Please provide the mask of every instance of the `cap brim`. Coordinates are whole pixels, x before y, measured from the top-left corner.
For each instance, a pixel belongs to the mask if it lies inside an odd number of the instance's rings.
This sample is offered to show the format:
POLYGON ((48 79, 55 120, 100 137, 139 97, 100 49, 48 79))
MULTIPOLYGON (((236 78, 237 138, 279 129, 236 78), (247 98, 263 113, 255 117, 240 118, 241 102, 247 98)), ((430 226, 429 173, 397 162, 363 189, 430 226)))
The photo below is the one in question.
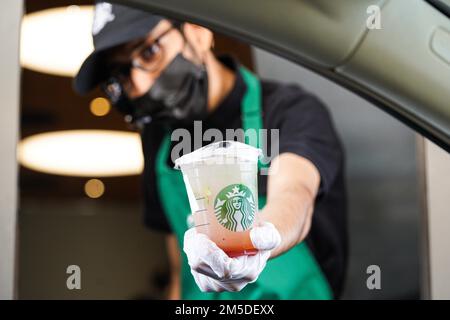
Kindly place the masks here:
POLYGON ((77 74, 74 79, 73 83, 73 87, 76 92, 80 94, 86 94, 93 89, 99 84, 104 81, 105 81, 108 75, 108 71, 105 65, 103 57, 103 51, 94 51, 88 56, 81 66, 77 74))

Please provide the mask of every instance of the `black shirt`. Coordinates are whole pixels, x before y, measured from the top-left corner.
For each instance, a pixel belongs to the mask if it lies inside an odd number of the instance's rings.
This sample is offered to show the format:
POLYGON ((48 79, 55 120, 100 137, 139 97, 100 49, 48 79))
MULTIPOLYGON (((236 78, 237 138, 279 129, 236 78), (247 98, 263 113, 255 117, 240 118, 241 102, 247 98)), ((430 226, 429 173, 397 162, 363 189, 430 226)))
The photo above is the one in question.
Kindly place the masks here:
MULTIPOLYGON (((328 111, 319 99, 296 85, 291 85, 262 80, 263 128, 268 129, 279 129, 279 153, 290 152, 310 160, 317 168, 321 177, 321 181, 315 205, 311 229, 305 241, 317 260, 329 282, 336 298, 341 293, 345 272, 347 257, 346 218, 346 194, 344 178, 344 156, 341 144, 335 130, 328 111)), ((144 177, 145 224, 150 228, 170 233, 171 229, 159 199, 155 173, 155 157, 164 134, 163 125, 156 123, 149 123, 142 133, 142 140, 145 160, 144 177)), ((242 128, 241 111, 241 101, 246 89, 246 84, 237 69, 238 65, 235 61, 223 56, 220 61, 236 72, 236 81, 230 93, 210 115, 202 123, 203 132, 209 128, 218 128, 225 138, 225 129, 229 128, 233 129, 242 128)), ((259 193, 266 194, 267 175, 258 175, 259 193)), ((173 163, 168 159, 168 165, 173 167, 173 163)), ((188 131, 193 132, 193 127, 187 127, 188 131)))

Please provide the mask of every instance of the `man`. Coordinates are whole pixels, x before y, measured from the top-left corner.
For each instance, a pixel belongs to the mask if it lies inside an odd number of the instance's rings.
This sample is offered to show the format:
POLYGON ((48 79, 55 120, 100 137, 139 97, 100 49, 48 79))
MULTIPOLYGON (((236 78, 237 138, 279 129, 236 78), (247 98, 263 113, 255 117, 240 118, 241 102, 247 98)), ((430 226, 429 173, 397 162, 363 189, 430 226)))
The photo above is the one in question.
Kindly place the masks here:
POLYGON ((102 2, 97 4, 93 28, 95 51, 86 59, 75 79, 74 86, 77 92, 84 94, 99 84, 115 106, 140 128, 145 159, 144 180, 145 204, 145 220, 148 227, 168 232, 168 253, 173 268, 170 298, 205 299, 324 299, 340 296, 346 263, 345 188, 343 176, 343 153, 328 112, 318 99, 297 86, 260 80, 231 57, 215 57, 211 49, 214 43, 212 32, 203 27, 188 23, 179 23, 127 7, 102 2), (252 256, 229 257, 205 236, 188 227, 189 204, 180 172, 173 169, 172 149, 176 142, 169 138, 175 128, 184 128, 193 134, 194 120, 202 121, 203 129, 215 128, 224 133, 226 129, 279 129, 279 154, 271 160, 269 175, 259 175, 259 201, 262 205, 258 214, 261 222, 250 230, 250 240, 259 253, 252 256))

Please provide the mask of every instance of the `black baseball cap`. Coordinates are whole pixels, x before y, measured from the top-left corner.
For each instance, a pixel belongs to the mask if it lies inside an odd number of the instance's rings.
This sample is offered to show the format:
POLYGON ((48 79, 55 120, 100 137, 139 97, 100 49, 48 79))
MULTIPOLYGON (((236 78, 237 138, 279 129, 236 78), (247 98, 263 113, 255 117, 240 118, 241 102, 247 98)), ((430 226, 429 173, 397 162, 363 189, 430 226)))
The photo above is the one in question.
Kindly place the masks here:
POLYGON ((107 79, 109 71, 105 63, 105 53, 107 50, 130 41, 145 37, 164 17, 156 15, 140 10, 117 4, 113 4, 102 1, 97 1, 95 7, 94 17, 92 31, 94 50, 86 59, 83 63, 74 79, 73 86, 75 91, 80 94, 85 94, 107 79))

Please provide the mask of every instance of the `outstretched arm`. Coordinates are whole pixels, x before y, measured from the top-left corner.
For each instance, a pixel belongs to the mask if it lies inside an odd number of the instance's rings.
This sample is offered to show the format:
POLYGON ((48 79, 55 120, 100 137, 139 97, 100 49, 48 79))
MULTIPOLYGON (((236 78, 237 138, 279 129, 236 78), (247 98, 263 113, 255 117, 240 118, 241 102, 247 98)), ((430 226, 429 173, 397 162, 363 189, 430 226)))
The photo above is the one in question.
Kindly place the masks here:
POLYGON ((272 223, 281 235, 281 244, 271 252, 271 257, 277 256, 288 250, 303 240, 309 232, 311 225, 314 203, 320 183, 320 175, 316 167, 307 159, 292 153, 283 153, 273 159, 269 171, 267 190, 267 202, 265 207, 260 213, 260 220, 272 223))

